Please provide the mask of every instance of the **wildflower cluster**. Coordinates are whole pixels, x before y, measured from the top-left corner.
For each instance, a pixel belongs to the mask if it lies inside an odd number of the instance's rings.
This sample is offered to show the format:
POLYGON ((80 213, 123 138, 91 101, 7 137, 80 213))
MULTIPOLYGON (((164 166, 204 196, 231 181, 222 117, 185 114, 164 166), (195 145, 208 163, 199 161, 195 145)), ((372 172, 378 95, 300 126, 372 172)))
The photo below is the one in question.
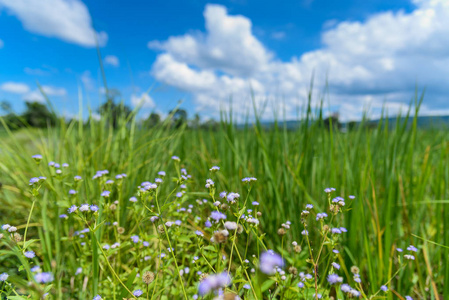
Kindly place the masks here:
MULTIPOLYGON (((92 174, 74 175, 68 164, 62 164, 64 175, 58 163, 49 162, 50 169, 29 181, 33 205, 48 205, 38 191, 45 188, 46 193, 64 191, 56 195, 62 198, 51 207, 58 212, 53 220, 59 228, 51 240, 60 248, 54 249, 36 238, 26 240, 30 222, 24 227, 5 224, 1 226, 1 242, 20 263, 16 268, 0 274, 0 292, 6 295, 17 294, 42 297, 58 297, 63 289, 68 298, 98 299, 143 299, 158 298, 163 292, 171 299, 321 299, 368 298, 369 287, 358 267, 345 267, 344 243, 346 239, 345 214, 349 212, 354 196, 348 196, 349 202, 341 196, 332 196, 336 191, 332 188, 325 189, 324 200, 304 205, 299 215, 278 225, 279 244, 270 241, 275 237, 267 237, 263 229, 264 200, 250 193, 257 180, 253 177, 242 178, 242 185, 232 192, 223 191, 217 194, 217 189, 223 189, 219 178, 220 166, 211 166, 210 175, 203 183, 199 191, 192 190, 196 184, 178 156, 172 156, 172 163, 164 166, 169 171, 155 170, 151 177, 137 181, 129 180, 126 173, 101 170, 92 174), (11 282, 26 282, 25 286, 14 286, 11 282), (46 187, 47 176, 51 182, 46 187)), ((418 249, 410 244, 405 251, 398 247, 397 272, 407 267, 407 262, 417 260, 418 249)), ((373 295, 389 293, 394 287, 394 276, 385 279, 373 295)), ((32 157, 39 164, 46 159, 40 155, 32 157)), ((43 231, 38 233, 44 237, 53 233, 43 231)))

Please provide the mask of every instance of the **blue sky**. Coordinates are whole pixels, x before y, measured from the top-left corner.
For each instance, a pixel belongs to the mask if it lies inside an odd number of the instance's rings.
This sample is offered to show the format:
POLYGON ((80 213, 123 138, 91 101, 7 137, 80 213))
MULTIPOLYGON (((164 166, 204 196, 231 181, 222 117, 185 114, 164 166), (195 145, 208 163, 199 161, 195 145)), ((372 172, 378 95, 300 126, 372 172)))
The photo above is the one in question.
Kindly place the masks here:
POLYGON ((449 114, 449 0, 383 1, 341 1, 319 0, 285 1, 261 1, 241 0, 208 2, 197 1, 37 0, 0 0, 0 100, 9 100, 17 112, 23 110, 26 101, 43 101, 37 86, 38 82, 59 111, 70 117, 77 113, 81 94, 85 112, 89 105, 94 111, 104 99, 103 86, 95 44, 95 35, 99 43, 109 88, 120 89, 123 100, 131 106, 142 104, 141 117, 153 111, 165 114, 181 99, 189 114, 199 113, 203 118, 217 117, 220 109, 228 109, 231 98, 234 111, 244 114, 252 107, 251 94, 260 107, 269 103, 263 115, 267 119, 284 112, 287 118, 295 118, 299 109, 304 106, 312 75, 314 79, 314 104, 323 98, 329 111, 338 112, 346 120, 359 118, 364 110, 369 108, 374 118, 384 106, 391 115, 405 110, 417 87, 427 87, 422 114, 449 114))

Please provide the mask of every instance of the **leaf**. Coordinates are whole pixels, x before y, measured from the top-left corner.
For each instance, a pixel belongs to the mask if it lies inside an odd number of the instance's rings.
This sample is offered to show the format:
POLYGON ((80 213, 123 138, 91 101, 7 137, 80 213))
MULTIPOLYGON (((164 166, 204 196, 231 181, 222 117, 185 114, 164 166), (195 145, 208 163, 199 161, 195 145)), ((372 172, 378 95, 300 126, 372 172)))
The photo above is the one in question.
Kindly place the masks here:
MULTIPOLYGON (((136 267, 131 273, 128 278, 125 284, 128 289, 131 290, 132 290, 132 287, 134 280, 136 277, 138 269, 136 267)), ((128 291, 124 288, 122 288, 121 297, 122 298, 124 298, 130 296, 128 291)))
POLYGON ((217 252, 214 246, 210 245, 203 247, 204 250, 212 251, 213 252, 217 252))
POLYGON ((176 239, 178 239, 178 241, 180 241, 188 243, 192 243, 192 241, 186 236, 180 236, 176 239))
POLYGON ((270 280, 266 280, 262 285, 261 288, 262 292, 264 292, 270 288, 270 286, 272 286, 275 282, 274 280, 268 279, 270 280))
POLYGON ((39 239, 31 239, 27 241, 26 241, 23 247, 23 251, 24 251, 33 243, 37 241, 39 241, 39 239))

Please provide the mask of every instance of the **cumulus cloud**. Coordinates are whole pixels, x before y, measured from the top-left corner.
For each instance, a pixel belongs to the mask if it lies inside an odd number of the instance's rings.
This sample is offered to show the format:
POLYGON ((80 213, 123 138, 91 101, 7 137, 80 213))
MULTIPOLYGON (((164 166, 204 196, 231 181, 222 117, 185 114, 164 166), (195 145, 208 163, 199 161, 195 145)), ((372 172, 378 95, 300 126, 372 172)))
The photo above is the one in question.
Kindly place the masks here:
POLYGON ((153 100, 148 94, 149 93, 143 93, 139 96, 133 94, 131 97, 131 102, 134 107, 139 106, 143 107, 144 108, 154 108, 155 106, 155 104, 153 100))
POLYGON ((24 83, 16 82, 4 82, 4 83, 0 85, 0 90, 11 93, 18 94, 24 94, 30 91, 30 89, 28 85, 24 83))
POLYGON ((185 34, 187 35, 176 37, 171 37, 165 42, 153 41, 148 43, 148 47, 152 49, 164 50, 174 57, 174 59, 206 69, 220 69, 230 74, 237 76, 242 75, 246 76, 258 71, 271 59, 272 55, 252 33, 251 29, 252 25, 251 21, 247 18, 243 16, 230 16, 224 7, 217 5, 207 5, 204 14, 207 33, 205 34, 199 32, 195 35, 185 34))
POLYGON ((359 118, 366 107, 378 112, 384 105, 391 114, 405 109, 414 93, 415 84, 427 88, 428 93, 423 108, 429 112, 436 111, 447 103, 449 69, 445 67, 449 62, 449 2, 444 0, 416 0, 413 12, 384 12, 373 15, 362 22, 345 21, 341 22, 332 21, 332 26, 325 26, 321 35, 322 47, 284 61, 277 58, 254 36, 250 19, 245 17, 229 15, 225 7, 218 5, 207 5, 204 12, 206 31, 170 37, 165 41, 153 41, 148 43, 149 48, 161 51, 152 67, 151 73, 158 81, 192 94, 198 109, 205 112, 215 112, 222 103, 233 96, 234 110, 245 111, 252 105, 250 95, 254 95, 257 103, 276 101, 279 111, 286 110, 288 117, 294 116, 298 107, 302 107, 306 100, 312 74, 315 76, 314 95, 326 90, 329 95, 331 109, 339 111, 343 119, 359 118))
POLYGON ((44 96, 42 92, 48 97, 53 96, 59 97, 67 95, 67 91, 63 88, 51 86, 44 85, 43 87, 42 85, 42 91, 38 89, 36 89, 24 95, 23 98, 25 101, 32 102, 44 102, 45 100, 44 96))
POLYGON ((118 57, 113 55, 107 55, 104 59, 105 64, 110 65, 116 67, 118 67, 120 65, 118 57))
POLYGON ((31 32, 48 37, 54 37, 70 43, 76 44, 87 47, 96 47, 96 38, 100 46, 106 45, 108 37, 106 32, 97 32, 93 29, 91 17, 87 7, 82 1, 78 0, 0 0, 0 9, 5 8, 7 12, 17 17, 22 23, 25 29, 31 32))

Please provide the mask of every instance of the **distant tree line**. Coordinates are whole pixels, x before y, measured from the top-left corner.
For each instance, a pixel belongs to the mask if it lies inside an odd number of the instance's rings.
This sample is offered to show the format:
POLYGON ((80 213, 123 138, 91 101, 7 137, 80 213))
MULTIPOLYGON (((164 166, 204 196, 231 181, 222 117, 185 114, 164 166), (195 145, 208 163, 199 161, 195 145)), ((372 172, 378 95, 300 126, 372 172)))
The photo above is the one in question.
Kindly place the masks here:
MULTIPOLYGON (((56 125, 60 117, 50 110, 47 105, 39 102, 25 102, 26 107, 23 113, 19 114, 14 112, 9 102, 2 100, 0 107, 3 114, 2 118, 8 126, 12 130, 28 126, 38 128, 52 127, 56 125)), ((146 128, 151 128, 161 126, 167 126, 176 129, 182 128, 182 127, 195 129, 199 128, 218 129, 219 123, 214 120, 209 120, 202 123, 198 114, 195 114, 192 119, 188 119, 188 112, 184 109, 180 108, 176 108, 169 111, 167 118, 163 119, 161 115, 155 112, 150 113, 148 117, 139 121, 140 126, 146 128)), ((130 121, 133 112, 131 108, 122 102, 116 101, 117 93, 108 96, 105 102, 99 107, 97 111, 101 117, 105 119, 106 123, 112 125, 115 129, 120 125, 119 122, 126 122, 130 121)))

